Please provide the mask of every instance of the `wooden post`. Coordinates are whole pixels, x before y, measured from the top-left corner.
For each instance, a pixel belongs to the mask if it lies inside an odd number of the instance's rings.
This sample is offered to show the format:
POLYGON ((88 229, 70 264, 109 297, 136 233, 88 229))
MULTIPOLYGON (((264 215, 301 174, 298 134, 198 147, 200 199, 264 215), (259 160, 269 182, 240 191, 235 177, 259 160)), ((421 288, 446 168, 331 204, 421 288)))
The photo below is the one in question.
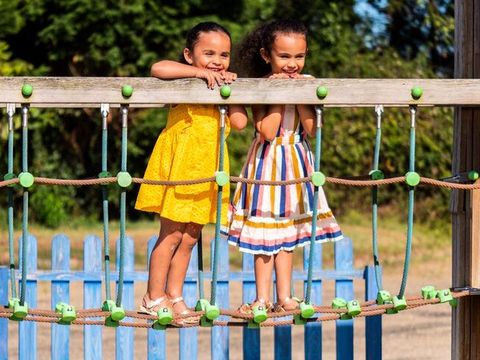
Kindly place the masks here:
MULTIPOLYGON (((452 244, 453 258, 452 282, 454 287, 468 286, 480 287, 480 280, 479 273, 480 269, 479 238, 479 211, 471 211, 479 208, 478 201, 472 202, 473 198, 477 198, 478 194, 469 194, 464 191, 454 191, 452 198, 452 208, 453 240, 452 244)), ((455 78, 480 78, 480 22, 480 3, 475 0, 455 0, 455 78)), ((454 174, 474 169, 478 171, 480 167, 480 107, 459 107, 455 109, 454 132, 453 159, 452 169, 454 174)), ((459 306, 452 314, 452 359, 480 359, 480 296, 470 296, 459 301, 459 306)))

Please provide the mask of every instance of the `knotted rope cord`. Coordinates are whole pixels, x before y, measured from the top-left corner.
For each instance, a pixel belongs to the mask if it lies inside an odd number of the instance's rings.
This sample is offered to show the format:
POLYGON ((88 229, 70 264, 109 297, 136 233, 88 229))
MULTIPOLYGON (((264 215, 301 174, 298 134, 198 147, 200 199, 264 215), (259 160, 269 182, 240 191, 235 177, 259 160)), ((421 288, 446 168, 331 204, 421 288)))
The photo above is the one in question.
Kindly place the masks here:
MULTIPOLYGON (((214 250, 212 268, 211 293, 211 304, 215 306, 216 299, 217 281, 218 273, 217 275, 218 263, 219 244, 220 238, 220 230, 222 203, 223 186, 218 185, 217 198, 217 207, 215 230, 214 246, 214 250)), ((220 123, 219 146, 219 160, 218 171, 223 173, 224 163, 224 153, 225 131, 225 119, 227 108, 226 106, 219 106, 220 116, 220 123)))
MULTIPOLYGON (((104 247, 105 278, 105 284, 106 300, 111 300, 110 279, 110 261, 109 238, 109 227, 108 229, 109 214, 108 187, 104 185, 102 188, 102 197, 103 219, 104 247)), ((101 105, 102 127, 102 155, 101 170, 103 174, 106 174, 108 166, 107 164, 108 138, 108 125, 107 118, 109 114, 109 107, 106 103, 101 105)))
MULTIPOLYGON (((379 259, 378 242, 378 223, 377 219, 378 213, 378 186, 372 186, 371 196, 372 194, 372 244, 373 254, 374 270, 377 288, 379 290, 383 290, 383 286, 379 271, 380 263, 379 259)), ((374 155, 373 164, 373 171, 379 171, 379 161, 381 141, 381 125, 383 109, 383 106, 377 105, 375 108, 375 112, 377 116, 377 121, 375 143, 374 155)))
MULTIPOLYGON (((120 245, 119 268, 119 273, 116 305, 121 308, 122 298, 124 278, 124 268, 125 246, 125 237, 126 203, 126 188, 123 187, 120 194, 120 245)), ((121 139, 121 172, 127 172, 127 141, 128 119, 128 107, 122 104, 121 111, 122 130, 121 139)))
MULTIPOLYGON (((317 215, 318 199, 318 186, 314 186, 314 194, 312 214, 312 222, 310 244, 310 248, 308 264, 307 289, 306 288, 305 303, 310 305, 311 298, 311 294, 313 274, 313 267, 314 251, 316 236, 317 215)), ((322 122, 323 106, 315 106, 316 118, 316 139, 315 148, 314 169, 315 173, 320 171, 321 146, 322 134, 321 132, 322 128, 322 122)))
MULTIPOLYGON (((13 188, 9 186, 8 191, 8 208, 7 212, 8 220, 8 232, 9 254, 10 283, 11 287, 11 293, 13 298, 17 298, 17 287, 15 283, 15 268, 14 245, 14 234, 13 211, 13 188)), ((13 118, 15 111, 15 104, 7 104, 8 128, 8 157, 7 172, 9 176, 13 176, 13 165, 14 145, 13 122, 13 118)))
MULTIPOLYGON (((414 200, 414 186, 410 186, 409 190, 408 205, 407 239, 405 254, 405 258, 403 271, 402 280, 398 296, 400 299, 404 296, 407 280, 410 261, 411 255, 411 249, 413 233, 413 222, 414 200)), ((410 128, 409 151, 409 172, 415 172, 415 132, 416 110, 416 106, 410 106, 410 112, 411 124, 410 128)))
MULTIPOLYGON (((23 202, 22 225, 22 235, 21 258, 21 284, 20 305, 24 306, 26 295, 27 266, 26 258, 28 235, 28 216, 29 194, 27 188, 24 188, 23 193, 23 202)), ((28 106, 23 104, 22 109, 22 172, 27 173, 28 171, 28 106)))

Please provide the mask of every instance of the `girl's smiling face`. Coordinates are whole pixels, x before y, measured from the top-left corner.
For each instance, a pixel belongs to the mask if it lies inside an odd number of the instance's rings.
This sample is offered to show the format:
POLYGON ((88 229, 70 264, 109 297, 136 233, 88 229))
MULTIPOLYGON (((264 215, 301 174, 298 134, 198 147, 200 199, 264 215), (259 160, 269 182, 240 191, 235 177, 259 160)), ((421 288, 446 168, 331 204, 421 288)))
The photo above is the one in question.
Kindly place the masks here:
POLYGON ((197 41, 194 43, 193 50, 186 48, 184 50, 184 56, 187 63, 195 67, 207 69, 213 71, 225 71, 228 69, 230 62, 231 41, 228 35, 222 32, 216 31, 212 31, 208 32, 201 32, 198 37, 197 41))
POLYGON ((275 38, 275 40, 269 53, 264 48, 260 49, 261 55, 265 61, 271 64, 272 74, 284 73, 290 77, 296 77, 304 68, 307 51, 307 42, 305 37, 303 34, 289 33, 278 33, 275 38))

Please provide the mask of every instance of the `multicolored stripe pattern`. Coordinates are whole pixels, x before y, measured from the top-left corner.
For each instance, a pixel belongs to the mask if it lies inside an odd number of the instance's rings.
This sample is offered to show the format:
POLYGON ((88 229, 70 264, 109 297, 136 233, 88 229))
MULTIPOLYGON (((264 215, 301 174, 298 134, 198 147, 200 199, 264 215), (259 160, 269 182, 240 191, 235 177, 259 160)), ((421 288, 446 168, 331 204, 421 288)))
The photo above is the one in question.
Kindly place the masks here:
MULTIPOLYGON (((302 246, 310 241, 312 224, 313 197, 314 187, 310 182, 279 186, 272 186, 238 183, 229 214, 228 242, 239 247, 241 251, 256 254, 275 254, 282 250, 292 250, 298 246, 302 246)), ((313 171, 313 155, 308 140, 304 139, 298 115, 294 105, 286 105, 277 137, 271 142, 265 141, 259 136, 255 139, 249 151, 241 176, 248 179, 267 180, 290 180, 309 176, 313 171)), ((323 189, 319 187, 319 194, 316 242, 334 241, 342 239, 343 235, 328 205, 323 189)))

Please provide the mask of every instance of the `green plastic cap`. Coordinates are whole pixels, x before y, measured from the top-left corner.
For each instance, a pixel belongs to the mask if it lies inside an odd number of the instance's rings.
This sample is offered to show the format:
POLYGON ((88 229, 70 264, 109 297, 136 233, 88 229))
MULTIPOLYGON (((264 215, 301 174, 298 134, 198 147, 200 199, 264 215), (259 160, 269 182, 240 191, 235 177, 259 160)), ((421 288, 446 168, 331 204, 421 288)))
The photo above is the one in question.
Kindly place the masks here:
POLYGON ((224 171, 217 171, 215 174, 215 180, 218 186, 224 186, 228 184, 229 182, 229 178, 228 174, 224 171))
POLYGON ((394 308, 397 312, 403 310, 405 310, 407 307, 407 303, 405 297, 399 298, 400 297, 396 296, 393 298, 393 302, 394 308))
POLYGON ((28 84, 24 84, 22 87, 21 92, 24 97, 27 98, 31 96, 33 92, 33 88, 32 85, 28 84))
POLYGON ((423 299, 428 300, 426 299, 431 299, 436 297, 437 293, 434 286, 430 285, 428 285, 423 287, 422 286, 421 292, 423 299))
POLYGON ((313 305, 304 303, 306 302, 301 302, 300 305, 301 317, 307 319, 307 318, 311 318, 314 314, 315 312, 313 305))
POLYGON ((440 299, 440 303, 443 303, 452 301, 454 299, 449 289, 442 289, 444 290, 439 290, 436 297, 440 299))
POLYGON ((220 89, 220 96, 221 94, 222 98, 226 98, 230 97, 232 91, 230 86, 226 85, 222 85, 220 89))
POLYGON ((117 321, 119 321, 126 317, 125 310, 120 306, 116 306, 118 305, 114 304, 111 309, 111 316, 112 320, 117 321))
POLYGON ((130 98, 132 96, 133 92, 133 87, 129 85, 125 85, 123 86, 122 87, 122 91, 121 89, 122 96, 126 98, 130 98))
POLYGON ((376 169, 378 170, 371 170, 369 173, 370 178, 373 180, 383 180, 384 178, 384 173, 380 170, 376 169))
POLYGON ((472 181, 474 181, 478 179, 479 179, 479 173, 475 171, 470 171, 468 174, 468 179, 472 181))
POLYGON ((423 90, 422 88, 417 86, 418 87, 413 87, 411 90, 411 95, 413 99, 418 100, 423 94, 423 90))
POLYGON ((127 172, 119 172, 117 175, 117 182, 119 186, 125 188, 131 185, 132 181, 132 179, 131 175, 127 172))
POLYGON ((377 293, 377 304, 380 305, 388 304, 392 302, 392 298, 391 294, 387 291, 386 290, 382 290, 377 293))
POLYGON ((359 300, 352 300, 347 303, 347 313, 348 315, 353 317, 359 315, 361 312, 361 307, 359 302, 357 301, 359 300))
POLYGON ((335 309, 339 309, 346 308, 347 304, 347 302, 345 299, 337 297, 332 300, 332 308, 335 309))
POLYGON ((415 186, 419 184, 420 182, 420 176, 418 173, 414 172, 408 172, 405 176, 405 180, 408 185, 411 186, 415 186))
POLYGON ((323 86, 319 86, 316 90, 316 94, 319 99, 323 99, 328 95, 328 91, 327 87, 323 86))
POLYGON ((258 324, 264 322, 268 317, 266 310, 265 305, 261 304, 259 305, 253 306, 252 310, 253 316, 253 321, 258 324))
POLYGON ((209 304, 206 305, 205 310, 205 315, 207 319, 212 320, 216 319, 220 314, 220 311, 218 306, 217 305, 213 305, 209 303, 209 304))
POLYGON ((196 304, 195 309, 195 311, 205 311, 206 307, 211 304, 209 302, 209 301, 205 299, 199 299, 196 304))
POLYGON ((165 325, 163 326, 170 324, 173 320, 173 313, 171 309, 167 307, 163 307, 159 309, 157 313, 158 317, 158 320, 157 320, 160 325, 165 325))
POLYGON ((324 185, 326 180, 326 179, 325 175, 322 172, 316 171, 312 173, 312 175, 311 180, 314 186, 319 187, 324 185))
POLYGON ((34 182, 34 177, 31 173, 27 172, 21 172, 18 177, 19 179, 20 185, 25 188, 28 188, 32 186, 34 182))

